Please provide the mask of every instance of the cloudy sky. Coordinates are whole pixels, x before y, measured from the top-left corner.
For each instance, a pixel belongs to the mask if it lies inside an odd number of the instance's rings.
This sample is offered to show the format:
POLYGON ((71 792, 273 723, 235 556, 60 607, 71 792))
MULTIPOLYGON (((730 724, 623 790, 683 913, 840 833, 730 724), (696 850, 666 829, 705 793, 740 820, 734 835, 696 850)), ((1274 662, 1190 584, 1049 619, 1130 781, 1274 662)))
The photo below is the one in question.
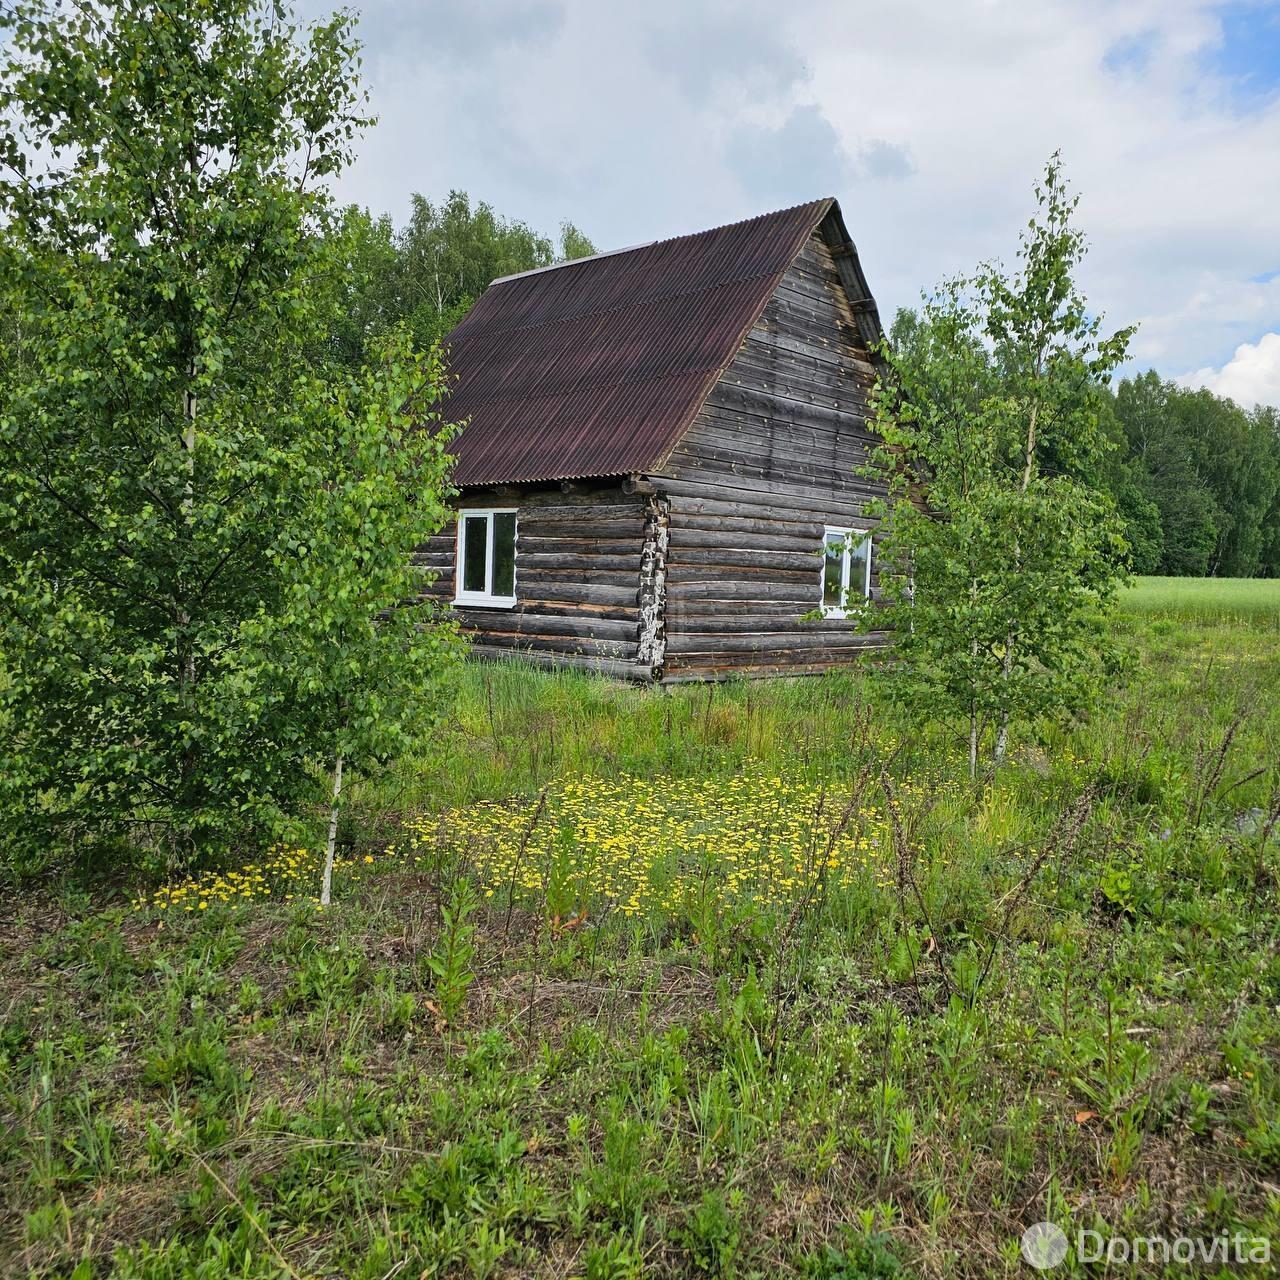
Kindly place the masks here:
POLYGON ((1280 403, 1280 0, 895 0, 642 0, 358 0, 366 49, 366 76, 380 123, 364 141, 360 162, 342 178, 340 196, 403 219, 412 190, 435 199, 456 186, 547 233, 568 217, 604 249, 685 233, 831 193, 838 197, 884 316, 917 299, 921 289, 988 256, 1010 258, 1031 207, 1031 184, 1051 151, 1061 148, 1092 246, 1083 282, 1091 302, 1115 324, 1139 323, 1133 362, 1252 403, 1280 403))

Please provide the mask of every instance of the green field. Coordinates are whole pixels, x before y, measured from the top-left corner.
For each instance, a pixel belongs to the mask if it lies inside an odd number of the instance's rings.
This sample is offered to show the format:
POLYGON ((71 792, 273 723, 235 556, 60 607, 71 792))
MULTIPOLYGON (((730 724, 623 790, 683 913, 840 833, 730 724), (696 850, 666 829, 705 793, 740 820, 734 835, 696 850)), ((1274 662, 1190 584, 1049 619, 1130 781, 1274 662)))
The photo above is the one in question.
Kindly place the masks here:
POLYGON ((1138 577, 1122 595, 1122 604, 1126 610, 1138 614, 1193 618, 1254 619, 1280 627, 1280 579, 1210 579, 1163 577, 1138 577))
MULTIPOLYGON (((971 785, 955 729, 902 721, 864 675, 655 691, 507 666, 469 666, 452 716, 428 751, 352 797, 333 908, 316 909, 317 851, 251 851, 242 867, 177 885, 61 886, 11 904, 0 938, 0 1273, 25 1276, 258 1277, 800 1275, 820 1279, 1030 1275, 1017 1243, 1025 1226, 1044 1219, 1113 1237, 1274 1240, 1280 1232, 1280 663, 1273 584, 1147 580, 1132 589, 1117 625, 1133 644, 1130 670, 1087 716, 1022 737, 997 778, 971 785)), ((1100 1274, 1069 1255, 1052 1276, 1100 1274)), ((1268 1273, 1232 1263, 1206 1274, 1268 1273)))

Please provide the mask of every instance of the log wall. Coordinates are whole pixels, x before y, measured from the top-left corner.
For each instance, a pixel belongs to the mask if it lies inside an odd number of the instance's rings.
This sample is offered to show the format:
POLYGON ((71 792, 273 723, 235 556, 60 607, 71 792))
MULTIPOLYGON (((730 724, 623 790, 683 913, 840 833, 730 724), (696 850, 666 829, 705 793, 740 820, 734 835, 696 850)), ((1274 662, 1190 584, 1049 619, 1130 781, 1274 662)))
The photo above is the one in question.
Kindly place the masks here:
MULTIPOLYGON (((513 507, 517 509, 516 606, 512 608, 458 606, 455 612, 476 656, 522 656, 541 665, 572 665, 633 679, 651 679, 655 652, 661 661, 660 599, 663 565, 655 545, 666 514, 659 512, 656 498, 624 493, 618 486, 565 494, 557 487, 551 490, 523 490, 515 494, 467 493, 458 501, 459 508, 513 507)), ((456 520, 420 548, 414 562, 437 576, 423 594, 450 603, 455 593, 456 520)))
POLYGON ((875 445, 866 421, 875 374, 834 258, 819 228, 794 263, 685 436, 651 481, 669 500, 663 681, 817 672, 851 660, 860 651, 884 642, 884 635, 857 635, 845 619, 799 620, 821 605, 821 553, 826 525, 865 527, 864 504, 884 491, 854 473, 875 445))

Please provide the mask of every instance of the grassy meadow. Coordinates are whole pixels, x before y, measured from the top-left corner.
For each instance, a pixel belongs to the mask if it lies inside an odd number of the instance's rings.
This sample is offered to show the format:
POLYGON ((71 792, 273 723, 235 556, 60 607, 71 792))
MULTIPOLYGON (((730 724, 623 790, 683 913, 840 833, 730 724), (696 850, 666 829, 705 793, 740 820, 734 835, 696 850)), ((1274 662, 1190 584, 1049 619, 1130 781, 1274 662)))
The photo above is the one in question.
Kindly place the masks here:
MULTIPOLYGON (((59 886, 9 901, 0 928, 0 1274, 47 1277, 307 1277, 799 1275, 817 1280, 1030 1275, 1018 1239, 1037 1220, 1114 1237, 1280 1237, 1280 599, 1276 584, 1145 580, 1128 591, 1118 623, 1133 647, 1131 669, 1088 716, 1023 737, 996 778, 970 783, 961 739, 948 726, 911 724, 881 702, 869 674, 655 691, 504 665, 466 668, 454 712, 428 752, 351 794, 333 906, 319 910, 316 849, 254 850, 243 864, 171 884, 59 886)), ((1071 1252, 1053 1276, 1101 1274, 1071 1252)))
POLYGON ((1149 617, 1220 619, 1227 621, 1246 618, 1280 631, 1280 579, 1185 578, 1152 576, 1136 578, 1124 592, 1123 603, 1127 612, 1149 617))

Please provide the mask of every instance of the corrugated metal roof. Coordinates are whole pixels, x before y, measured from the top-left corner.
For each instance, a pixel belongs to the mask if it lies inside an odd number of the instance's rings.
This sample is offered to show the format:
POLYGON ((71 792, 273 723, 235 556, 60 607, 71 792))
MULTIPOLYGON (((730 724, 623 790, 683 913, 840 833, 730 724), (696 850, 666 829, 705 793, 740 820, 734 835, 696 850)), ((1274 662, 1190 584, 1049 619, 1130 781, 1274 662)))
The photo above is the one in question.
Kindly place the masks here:
POLYGON ((450 420, 470 420, 454 444, 456 484, 469 485, 625 475, 655 469, 677 443, 800 249, 835 203, 826 199, 704 232, 567 263, 494 282, 449 336, 450 367, 457 384, 444 409, 450 420))

